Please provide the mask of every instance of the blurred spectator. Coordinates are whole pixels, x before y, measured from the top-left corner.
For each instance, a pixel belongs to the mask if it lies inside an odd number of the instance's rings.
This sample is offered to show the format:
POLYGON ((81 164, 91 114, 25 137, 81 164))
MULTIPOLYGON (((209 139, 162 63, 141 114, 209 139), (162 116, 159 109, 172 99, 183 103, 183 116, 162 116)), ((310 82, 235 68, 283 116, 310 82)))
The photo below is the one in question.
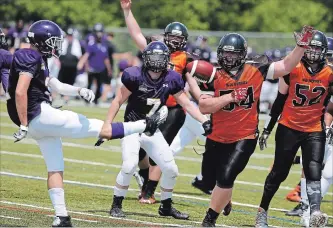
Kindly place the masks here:
MULTIPOLYGON (((268 114, 276 98, 278 91, 278 79, 270 79, 264 81, 263 84, 260 96, 260 112, 263 113, 268 114)), ((265 53, 271 60, 276 61, 280 60, 282 56, 280 51, 279 49, 275 49, 273 50, 269 50, 265 51, 265 53)))
POLYGON ((8 38, 8 42, 10 47, 10 51, 13 53, 14 51, 20 47, 20 45, 21 39, 27 37, 27 31, 24 27, 24 23, 22 19, 18 19, 14 28, 9 29, 7 36, 8 38))
POLYGON ((88 64, 88 88, 90 89, 94 80, 96 81, 96 93, 95 104, 98 104, 98 100, 101 95, 101 88, 103 81, 106 77, 109 77, 109 82, 110 84, 110 79, 112 75, 112 71, 108 53, 107 46, 102 43, 103 34, 103 30, 95 30, 94 37, 95 42, 90 42, 87 47, 86 52, 80 60, 78 64, 78 70, 82 69, 87 62, 88 64), (107 76, 105 75, 107 70, 107 76))
MULTIPOLYGON (((68 28, 67 30, 67 34, 64 39, 63 41, 62 48, 62 54, 59 59, 61 64, 61 66, 59 74, 59 81, 60 81, 67 84, 72 85, 74 84, 77 74, 77 66, 78 62, 82 55, 81 45, 78 39, 74 38, 73 33, 74 35, 74 29, 72 28, 68 28)), ((65 101, 67 102, 69 98, 70 97, 65 97, 65 101)))
POLYGON ((87 46, 92 44, 96 42, 96 34, 98 33, 102 33, 101 41, 99 41, 105 45, 107 45, 107 36, 108 35, 104 34, 104 25, 101 23, 96 23, 93 27, 92 32, 87 35, 85 39, 86 44, 87 46))
POLYGON ((197 38, 196 45, 193 49, 193 53, 198 56, 201 57, 199 58, 208 62, 210 62, 211 56, 211 49, 208 45, 207 41, 208 41, 207 37, 204 37, 200 36, 197 38))

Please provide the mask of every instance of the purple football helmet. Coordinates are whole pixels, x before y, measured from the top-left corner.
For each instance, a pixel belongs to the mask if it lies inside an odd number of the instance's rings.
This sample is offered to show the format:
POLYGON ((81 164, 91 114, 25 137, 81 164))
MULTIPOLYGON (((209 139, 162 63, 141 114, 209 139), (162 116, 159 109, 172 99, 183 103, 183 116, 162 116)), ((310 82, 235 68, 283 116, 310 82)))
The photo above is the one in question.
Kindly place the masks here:
POLYGON ((47 57, 48 58, 54 56, 58 58, 61 54, 62 44, 63 38, 62 31, 59 26, 55 23, 51 21, 47 20, 41 20, 32 24, 29 29, 28 33, 28 37, 30 44, 34 46, 40 51, 42 55, 47 57))
POLYGON ((142 58, 143 56, 143 64, 145 68, 154 72, 161 72, 167 70, 169 61, 170 61, 170 52, 167 46, 162 42, 158 41, 154 41, 149 44, 148 45, 143 51, 142 58))

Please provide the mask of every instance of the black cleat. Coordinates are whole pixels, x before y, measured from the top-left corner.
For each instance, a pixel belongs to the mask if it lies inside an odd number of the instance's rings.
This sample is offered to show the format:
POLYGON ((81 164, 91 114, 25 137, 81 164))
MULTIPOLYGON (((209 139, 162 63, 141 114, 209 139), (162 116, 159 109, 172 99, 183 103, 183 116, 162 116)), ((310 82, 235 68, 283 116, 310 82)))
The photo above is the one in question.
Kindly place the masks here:
POLYGON ((231 213, 232 209, 232 203, 230 200, 229 202, 225 207, 223 211, 223 215, 226 216, 227 216, 231 213))
POLYGON ((195 188, 199 189, 201 191, 206 194, 211 195, 212 191, 212 190, 208 188, 202 180, 200 180, 196 177, 195 177, 192 182, 192 186, 195 188))
POLYGON ((216 221, 216 217, 214 220, 209 213, 206 213, 206 215, 202 223, 202 227, 215 227, 216 221))
POLYGON ((307 210, 308 206, 308 205, 302 202, 300 202, 295 208, 287 212, 286 213, 287 216, 302 216, 303 212, 307 210))
POLYGON ((112 206, 110 211, 110 215, 113 217, 126 217, 123 211, 122 210, 122 202, 124 198, 125 197, 118 196, 114 196, 112 206))
POLYGON ((171 216, 176 219, 185 220, 189 219, 189 215, 185 213, 183 213, 177 210, 171 206, 172 201, 171 199, 167 199, 162 201, 160 206, 158 212, 160 216, 171 216), (165 206, 166 205, 168 206, 165 206))
POLYGON ((53 224, 52 222, 52 227, 72 227, 71 218, 70 216, 56 216, 54 219, 53 224))
POLYGON ((162 106, 159 110, 149 117, 146 118, 146 128, 144 131, 144 132, 147 136, 151 136, 154 135, 154 134, 160 125, 165 122, 168 115, 168 109, 166 106, 162 106))

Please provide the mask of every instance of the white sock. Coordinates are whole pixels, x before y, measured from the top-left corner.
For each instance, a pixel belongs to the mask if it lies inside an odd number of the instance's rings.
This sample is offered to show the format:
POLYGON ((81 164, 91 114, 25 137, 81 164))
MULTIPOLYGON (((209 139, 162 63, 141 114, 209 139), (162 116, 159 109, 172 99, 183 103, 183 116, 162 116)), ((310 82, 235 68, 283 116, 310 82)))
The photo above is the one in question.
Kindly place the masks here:
POLYGON ((332 183, 332 178, 328 179, 327 179, 323 177, 321 179, 321 187, 322 197, 324 197, 328 191, 330 186, 332 183))
POLYGON ((53 206, 55 210, 55 215, 58 216, 68 216, 67 210, 66 209, 64 193, 64 189, 60 188, 53 188, 48 190, 53 206))
POLYGON ((161 189, 161 200, 165 200, 171 198, 172 198, 172 196, 173 192, 166 192, 161 189))
POLYGON ((304 203, 309 204, 308 199, 306 188, 306 180, 305 178, 301 178, 301 201, 304 203))
POLYGON ((125 197, 127 193, 128 189, 124 189, 118 188, 116 185, 114 188, 114 195, 116 196, 120 196, 125 197))
POLYGON ((135 133, 143 133, 146 127, 146 121, 144 120, 138 120, 140 121, 130 122, 125 122, 123 123, 124 129, 124 135, 126 136, 135 133))

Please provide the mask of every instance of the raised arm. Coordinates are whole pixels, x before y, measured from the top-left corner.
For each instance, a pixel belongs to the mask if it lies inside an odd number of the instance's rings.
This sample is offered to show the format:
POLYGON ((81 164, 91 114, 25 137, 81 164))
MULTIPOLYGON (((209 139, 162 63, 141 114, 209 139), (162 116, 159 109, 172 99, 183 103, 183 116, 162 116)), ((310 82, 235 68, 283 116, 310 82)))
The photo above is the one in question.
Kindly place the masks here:
POLYGON ((138 47, 142 52, 147 45, 146 39, 142 33, 141 29, 138 24, 132 13, 131 8, 131 0, 122 0, 120 1, 121 5, 122 9, 123 9, 125 21, 130 34, 130 35, 138 47))
POLYGON ((284 76, 290 73, 297 65, 300 61, 303 56, 305 51, 308 47, 313 36, 316 32, 313 28, 308 26, 304 26, 301 33, 294 33, 297 45, 291 53, 290 53, 282 60, 272 63, 270 67, 268 72, 267 79, 272 79, 272 78, 276 79, 276 78, 284 76))

